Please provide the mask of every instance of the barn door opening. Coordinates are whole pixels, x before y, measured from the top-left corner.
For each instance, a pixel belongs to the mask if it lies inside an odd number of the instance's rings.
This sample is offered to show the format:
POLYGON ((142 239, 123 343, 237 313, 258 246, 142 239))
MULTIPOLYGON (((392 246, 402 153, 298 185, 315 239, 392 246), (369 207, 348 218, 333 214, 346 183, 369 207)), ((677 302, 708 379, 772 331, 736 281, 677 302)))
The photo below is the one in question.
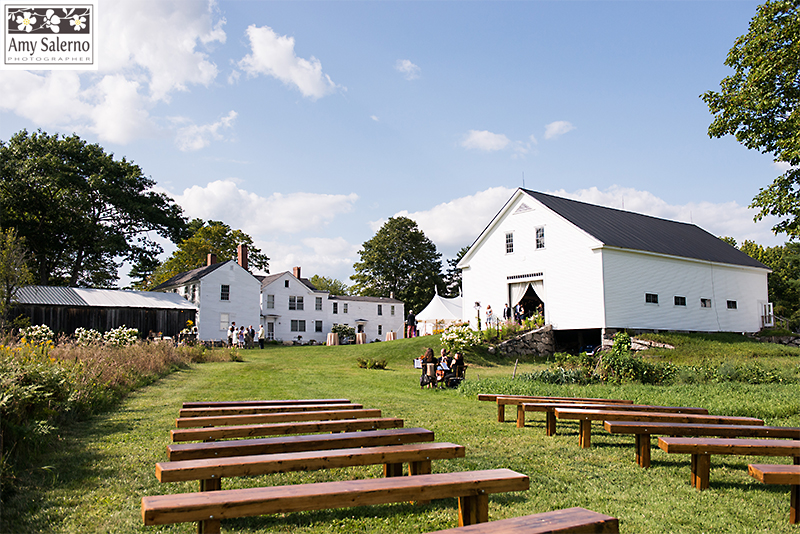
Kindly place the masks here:
POLYGON ((523 317, 530 317, 538 311, 543 317, 545 305, 544 301, 541 297, 544 295, 543 280, 538 280, 531 282, 517 283, 509 285, 509 300, 512 308, 520 304, 523 309, 523 317))

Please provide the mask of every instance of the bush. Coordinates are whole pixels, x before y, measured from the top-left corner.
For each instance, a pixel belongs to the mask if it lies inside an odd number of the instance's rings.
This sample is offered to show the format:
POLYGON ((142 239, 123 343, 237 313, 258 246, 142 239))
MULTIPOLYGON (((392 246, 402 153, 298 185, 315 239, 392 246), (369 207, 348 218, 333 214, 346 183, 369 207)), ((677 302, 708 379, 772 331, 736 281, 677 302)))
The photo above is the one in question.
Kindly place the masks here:
POLYGON ((54 335, 53 331, 46 325, 34 325, 23 329, 20 333, 21 335, 21 342, 25 344, 34 345, 40 345, 49 341, 52 342, 54 335))
POLYGON ((359 368, 374 369, 385 369, 388 362, 384 359, 379 360, 375 360, 371 358, 365 359, 361 358, 357 358, 357 361, 359 368))
POLYGON ((450 352, 463 352, 470 348, 478 345, 482 342, 478 334, 474 331, 466 324, 460 324, 448 327, 441 336, 442 345, 450 352))
POLYGON ((331 332, 338 334, 340 343, 344 344, 351 343, 355 340, 355 329, 347 325, 341 324, 336 324, 331 328, 331 332))

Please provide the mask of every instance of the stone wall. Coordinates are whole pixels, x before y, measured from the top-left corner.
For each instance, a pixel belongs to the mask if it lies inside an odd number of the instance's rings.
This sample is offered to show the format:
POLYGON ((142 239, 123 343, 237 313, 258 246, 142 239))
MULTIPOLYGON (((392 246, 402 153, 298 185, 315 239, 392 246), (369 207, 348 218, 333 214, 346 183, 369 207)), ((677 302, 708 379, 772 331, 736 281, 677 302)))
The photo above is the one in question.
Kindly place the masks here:
POLYGON ((508 357, 523 355, 536 355, 547 356, 552 355, 555 351, 555 342, 554 333, 551 325, 547 325, 539 329, 525 333, 515 338, 503 342, 489 349, 490 353, 508 357))

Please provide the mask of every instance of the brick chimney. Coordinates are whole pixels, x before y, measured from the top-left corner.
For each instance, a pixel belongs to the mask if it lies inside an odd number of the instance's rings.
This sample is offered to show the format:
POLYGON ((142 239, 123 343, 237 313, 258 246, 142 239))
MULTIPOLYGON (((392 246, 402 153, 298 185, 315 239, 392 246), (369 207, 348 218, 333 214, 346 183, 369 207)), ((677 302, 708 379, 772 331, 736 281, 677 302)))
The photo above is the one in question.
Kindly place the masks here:
POLYGON ((301 267, 297 266, 293 267, 293 274, 296 278, 300 279, 301 277, 301 267))
POLYGON ((237 262, 243 269, 248 270, 248 248, 246 244, 240 244, 237 248, 237 262))
POLYGON ((217 258, 216 254, 210 253, 207 256, 207 266, 209 266, 213 265, 217 263, 217 258))

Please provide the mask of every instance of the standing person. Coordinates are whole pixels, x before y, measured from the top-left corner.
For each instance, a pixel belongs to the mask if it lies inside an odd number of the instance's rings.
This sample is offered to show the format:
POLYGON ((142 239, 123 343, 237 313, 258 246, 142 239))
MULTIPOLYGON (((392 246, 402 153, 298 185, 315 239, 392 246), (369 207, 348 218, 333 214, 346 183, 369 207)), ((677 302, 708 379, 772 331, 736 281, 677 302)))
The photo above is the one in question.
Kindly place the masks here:
POLYGON ((411 338, 416 337, 416 324, 417 326, 416 318, 412 309, 408 315, 406 321, 406 329, 407 333, 406 337, 411 338))
POLYGON ((244 348, 245 344, 245 335, 244 326, 241 326, 238 332, 238 347, 240 348, 244 348))
POLYGON ((493 312, 491 306, 492 305, 487 305, 486 312, 486 324, 487 328, 491 328, 492 327, 493 317, 493 312))
POLYGON ((508 303, 505 303, 503 311, 503 317, 504 321, 508 322, 511 318, 511 310, 508 305, 508 303))
POLYGON ((235 337, 237 332, 236 329, 236 323, 232 322, 230 327, 229 327, 227 336, 228 338, 228 347, 233 347, 235 337))
POLYGON ((260 349, 263 349, 265 344, 265 332, 263 324, 261 324, 258 333, 258 337, 260 349))

